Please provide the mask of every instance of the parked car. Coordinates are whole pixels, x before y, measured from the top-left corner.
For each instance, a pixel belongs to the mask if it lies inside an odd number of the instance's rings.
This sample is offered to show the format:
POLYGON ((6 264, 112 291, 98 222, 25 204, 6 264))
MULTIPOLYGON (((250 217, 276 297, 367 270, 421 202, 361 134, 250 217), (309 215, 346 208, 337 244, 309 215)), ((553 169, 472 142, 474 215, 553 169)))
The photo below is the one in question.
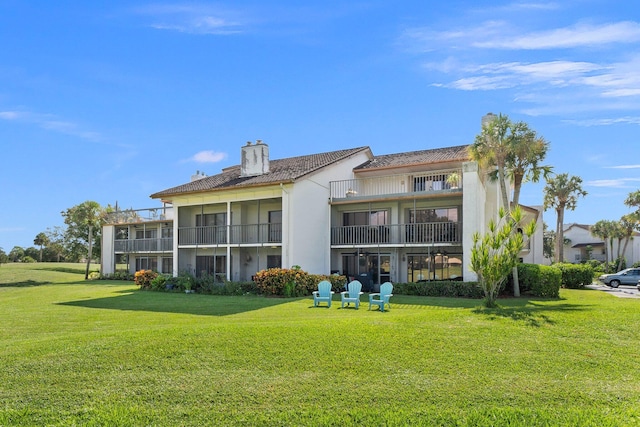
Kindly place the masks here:
POLYGON ((640 291, 640 281, 639 279, 637 286, 638 291, 640 291))
POLYGON ((628 268, 613 274, 604 274, 599 276, 598 280, 609 286, 613 288, 617 288, 620 284, 629 285, 638 285, 640 278, 640 268, 628 268))

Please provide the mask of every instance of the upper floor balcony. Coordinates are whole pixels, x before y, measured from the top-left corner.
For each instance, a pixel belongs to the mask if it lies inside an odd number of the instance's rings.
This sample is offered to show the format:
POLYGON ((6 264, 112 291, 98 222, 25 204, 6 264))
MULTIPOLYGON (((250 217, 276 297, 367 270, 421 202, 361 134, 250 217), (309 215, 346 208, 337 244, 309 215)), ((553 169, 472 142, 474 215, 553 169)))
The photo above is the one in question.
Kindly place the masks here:
POLYGON ((124 210, 117 210, 106 214, 105 219, 106 224, 118 225, 127 224, 132 224, 156 221, 174 220, 174 211, 172 206, 164 206, 166 207, 154 208, 149 208, 133 210, 134 209, 124 210))
POLYGON ((433 222, 429 223, 398 224, 388 225, 373 225, 341 226, 331 227, 331 245, 336 246, 369 245, 384 245, 405 246, 439 244, 461 244, 462 223, 457 222, 433 222))
POLYGON ((139 253, 162 252, 171 252, 173 249, 173 238, 155 238, 133 239, 116 239, 114 242, 114 253, 139 253))
POLYGON ((353 179, 330 182, 330 202, 338 202, 385 197, 401 197, 432 194, 438 194, 458 192, 462 191, 462 169, 449 169, 436 171, 420 173, 392 175, 353 179))
POLYGON ((282 243, 282 223, 270 223, 268 224, 253 224, 243 225, 180 227, 178 230, 178 245, 183 246, 197 246, 237 245, 249 245, 278 244, 282 243))

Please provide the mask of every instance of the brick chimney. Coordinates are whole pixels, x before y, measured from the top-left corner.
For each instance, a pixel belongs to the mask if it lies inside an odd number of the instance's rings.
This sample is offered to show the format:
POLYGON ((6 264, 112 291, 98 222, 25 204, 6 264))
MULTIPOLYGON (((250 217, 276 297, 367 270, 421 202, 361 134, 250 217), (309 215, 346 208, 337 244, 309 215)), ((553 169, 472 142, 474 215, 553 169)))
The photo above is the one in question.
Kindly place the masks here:
POLYGON ((241 177, 259 176, 269 172, 269 156, 268 145, 264 144, 261 140, 256 140, 255 144, 249 141, 241 150, 241 177))

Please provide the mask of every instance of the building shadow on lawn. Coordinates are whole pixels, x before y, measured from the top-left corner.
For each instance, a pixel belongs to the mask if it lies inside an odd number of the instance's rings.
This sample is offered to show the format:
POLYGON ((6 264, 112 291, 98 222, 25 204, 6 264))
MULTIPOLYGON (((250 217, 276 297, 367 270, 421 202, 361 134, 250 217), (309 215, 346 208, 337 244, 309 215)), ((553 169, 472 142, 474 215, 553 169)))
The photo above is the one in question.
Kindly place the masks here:
POLYGON ((483 306, 483 300, 479 299, 439 297, 399 296, 394 296, 392 300, 392 308, 404 305, 415 307, 420 306, 429 309, 472 309, 472 313, 485 316, 490 320, 501 318, 508 318, 520 322, 525 322, 531 326, 538 327, 544 324, 552 324, 556 323, 548 316, 548 313, 557 312, 584 311, 592 309, 590 305, 581 304, 557 303, 563 299, 498 298, 497 302, 498 308, 487 308, 483 306), (549 301, 554 304, 544 304, 549 301))
POLYGON ((15 287, 19 288, 22 287, 33 287, 47 285, 53 283, 49 281, 43 281, 27 280, 25 281, 18 282, 4 283, 0 283, 0 288, 4 288, 15 287))
POLYGON ((140 290, 136 291, 118 291, 121 295, 109 297, 57 303, 60 305, 100 309, 172 313, 211 316, 227 316, 266 308, 290 302, 292 299, 269 298, 254 296, 216 296, 210 295, 148 292, 140 290))

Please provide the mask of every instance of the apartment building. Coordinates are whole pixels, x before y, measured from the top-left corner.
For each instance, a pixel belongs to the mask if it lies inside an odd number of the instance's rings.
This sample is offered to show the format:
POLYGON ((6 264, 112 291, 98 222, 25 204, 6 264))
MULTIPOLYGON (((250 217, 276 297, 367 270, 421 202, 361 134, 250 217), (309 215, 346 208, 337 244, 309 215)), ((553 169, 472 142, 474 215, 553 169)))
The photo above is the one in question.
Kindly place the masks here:
MULTIPOLYGON (((175 274, 185 271, 195 275, 212 274, 232 280, 249 280, 258 271, 266 268, 299 266, 306 271, 320 274, 337 273, 360 279, 367 290, 374 290, 382 282, 415 282, 440 279, 475 280, 477 275, 469 269, 473 233, 484 232, 488 221, 495 217, 500 204, 498 188, 469 156, 466 145, 375 156, 367 146, 281 159, 270 160, 268 144, 258 141, 240 147, 240 164, 224 169, 219 174, 208 176, 198 173, 189 182, 151 194, 162 206, 157 208, 114 212, 103 230, 103 273, 111 273, 123 265, 131 271, 149 269, 175 274)), ((527 242, 521 258, 526 262, 542 263, 542 209, 524 206, 525 218, 539 222, 538 232, 527 242)))

